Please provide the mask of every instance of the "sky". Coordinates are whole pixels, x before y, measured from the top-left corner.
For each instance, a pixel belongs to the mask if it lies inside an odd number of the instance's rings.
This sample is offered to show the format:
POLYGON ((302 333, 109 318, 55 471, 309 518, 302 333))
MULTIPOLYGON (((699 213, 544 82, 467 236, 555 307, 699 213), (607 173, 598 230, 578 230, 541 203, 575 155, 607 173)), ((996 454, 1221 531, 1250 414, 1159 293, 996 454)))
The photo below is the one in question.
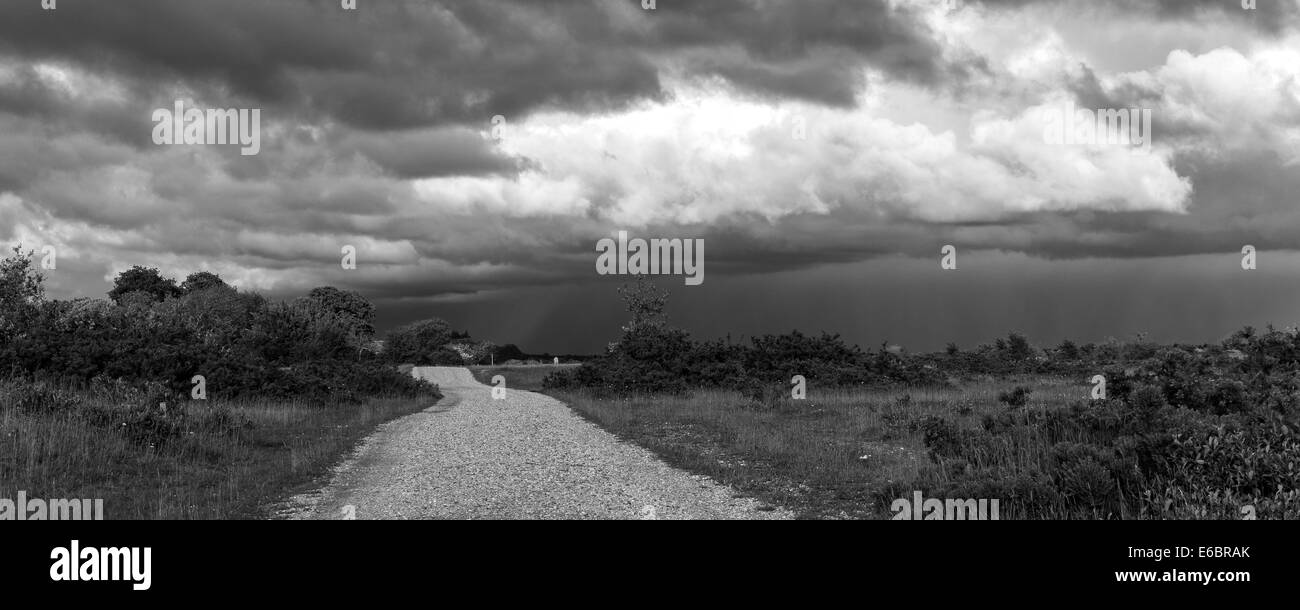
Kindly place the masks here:
POLYGON ((141 264, 177 278, 206 269, 242 289, 287 299, 324 284, 358 291, 377 304, 379 329, 436 316, 478 337, 536 352, 595 353, 617 337, 624 316, 615 289, 633 277, 597 274, 597 243, 625 230, 631 237, 704 240, 705 282, 695 287, 663 275, 671 321, 702 338, 800 331, 837 333, 867 348, 887 341, 918 351, 974 346, 1018 330, 1040 345, 1144 336, 1161 341, 1214 342, 1243 325, 1292 327, 1300 311, 1300 1, 1257 0, 1253 11, 1229 0, 571 0, 359 0, 351 11, 339 0, 58 0, 50 11, 38 0, 0 0, 0 243, 57 252, 57 266, 45 272, 48 297, 102 297, 119 271, 141 264), (156 110, 184 108, 258 110, 259 146, 159 144, 156 110), (1045 129, 1066 108, 1149 111, 1149 140, 1062 142, 1045 129), (956 248, 956 269, 940 268, 945 245, 956 248), (1245 245, 1255 247, 1256 268, 1242 269, 1245 245), (355 248, 355 269, 340 264, 345 246, 355 248))

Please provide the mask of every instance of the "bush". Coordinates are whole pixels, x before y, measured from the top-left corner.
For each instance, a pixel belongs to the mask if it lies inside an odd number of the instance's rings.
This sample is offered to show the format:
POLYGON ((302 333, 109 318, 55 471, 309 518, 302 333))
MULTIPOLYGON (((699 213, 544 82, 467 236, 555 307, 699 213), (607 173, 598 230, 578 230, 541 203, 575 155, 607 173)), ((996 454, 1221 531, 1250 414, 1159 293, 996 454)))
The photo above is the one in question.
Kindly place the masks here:
POLYGON ((915 430, 913 423, 911 411, 912 407, 910 395, 904 394, 889 403, 881 413, 881 419, 884 430, 882 436, 884 440, 897 439, 915 430))
POLYGON ((180 437, 196 434, 231 436, 253 427, 250 421, 236 415, 227 408, 207 405, 141 402, 113 405, 97 405, 86 410, 83 415, 87 421, 97 426, 117 430, 134 445, 158 449, 180 437))
POLYGON ((796 331, 786 335, 768 335, 754 338, 749 346, 719 341, 694 343, 685 332, 652 325, 642 325, 626 331, 605 355, 585 362, 576 370, 551 374, 543 383, 548 388, 585 387, 609 394, 648 393, 683 394, 690 388, 707 387, 752 391, 757 385, 779 387, 788 395, 790 379, 797 374, 820 387, 853 386, 904 387, 944 384, 938 372, 917 360, 884 350, 870 355, 848 345, 837 335, 806 336, 796 331))
POLYGON ((465 359, 456 351, 444 347, 433 351, 430 355, 425 358, 421 366, 464 366, 466 363, 465 359))
POLYGON ((776 384, 754 379, 749 379, 742 383, 740 387, 741 394, 749 401, 747 405, 751 408, 766 410, 776 409, 786 399, 790 397, 790 388, 783 384, 776 384))
MULTIPOLYGON (((30 254, 20 254, 0 261, 0 297, 8 305, 0 316, 0 370, 12 377, 37 376, 88 383, 98 378, 124 380, 133 384, 161 384, 176 396, 188 396, 195 374, 205 377, 211 395, 225 399, 259 396, 330 400, 355 401, 374 392, 408 394, 414 391, 408 380, 381 370, 360 348, 371 331, 372 306, 358 294, 325 287, 314 289, 308 297, 285 303, 270 303, 258 295, 237 292, 212 273, 190 274, 182 288, 153 269, 136 267, 119 275, 109 300, 44 301, 40 275, 33 271, 30 254)), ((32 395, 22 399, 22 409, 62 409, 57 397, 32 395)))
POLYGON ((80 386, 74 381, 16 380, 0 388, 0 408, 11 408, 23 414, 51 418, 75 418, 96 427, 103 428, 122 434, 128 441, 139 446, 157 448, 181 436, 198 433, 213 435, 232 435, 252 426, 244 419, 237 416, 227 408, 191 402, 187 403, 161 383, 137 385, 116 379, 98 377, 80 386))
MULTIPOLYGON (((1156 350, 1140 361, 1105 367, 1109 399, 1074 403, 1064 410, 1009 410, 984 418, 981 430, 963 430, 943 418, 929 417, 917 423, 936 468, 921 481, 912 483, 951 497, 1020 497, 1015 504, 1024 516, 1055 518, 1240 518, 1242 507, 1250 505, 1260 518, 1300 518, 1300 440, 1296 433, 1297 372, 1300 368, 1300 344, 1294 332, 1270 332, 1239 334, 1219 348, 1172 347, 1156 350)), ((998 397, 1009 406, 1023 405, 1028 392, 1019 387, 998 397)))
POLYGON ((410 363, 420 366, 437 366, 432 362, 443 346, 453 339, 453 330, 444 320, 434 318, 413 323, 394 330, 388 334, 383 353, 385 359, 393 363, 410 363))
POLYGON ((277 375, 260 390, 259 394, 267 397, 288 399, 293 398, 325 402, 357 404, 366 397, 381 396, 412 398, 426 396, 434 399, 439 396, 436 386, 402 373, 393 366, 377 361, 351 362, 332 360, 320 360, 296 364, 277 371, 277 375))
POLYGON ((999 393, 998 401, 1003 403, 1012 408, 1024 407, 1028 401, 1028 397, 1031 392, 1026 388, 1022 386, 1016 386, 1012 391, 999 393))
POLYGON ((28 384, 21 384, 12 390, 6 399, 18 412, 26 414, 41 415, 75 412, 82 404, 81 397, 75 393, 60 389, 43 382, 37 382, 28 384))

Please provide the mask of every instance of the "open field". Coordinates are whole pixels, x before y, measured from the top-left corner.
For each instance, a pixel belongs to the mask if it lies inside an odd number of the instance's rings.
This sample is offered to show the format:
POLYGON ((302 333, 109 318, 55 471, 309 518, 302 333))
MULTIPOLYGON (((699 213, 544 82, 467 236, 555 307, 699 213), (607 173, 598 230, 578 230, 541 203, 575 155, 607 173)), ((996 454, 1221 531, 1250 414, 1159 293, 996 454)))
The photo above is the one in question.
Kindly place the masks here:
POLYGON ((269 505, 314 484, 380 423, 428 408, 436 398, 372 398, 359 405, 334 406, 294 402, 249 401, 224 407, 188 407, 184 423, 168 424, 160 417, 152 419, 128 412, 114 412, 97 420, 99 407, 114 408, 87 394, 74 406, 56 411, 20 410, 17 384, 0 385, 0 498, 14 498, 21 489, 30 498, 103 498, 105 519, 219 519, 263 517, 269 505))
POLYGON ((811 387, 806 400, 779 399, 757 402, 732 391, 700 390, 687 397, 658 396, 638 399, 599 399, 582 390, 549 392, 587 418, 625 439, 650 449, 672 465, 709 476, 744 493, 790 509, 805 518, 888 518, 887 508, 877 496, 885 487, 933 476, 922 434, 911 424, 929 415, 944 417, 967 429, 978 428, 982 417, 1008 410, 997 395, 1019 384, 1032 390, 1025 410, 1054 410, 1087 396, 1088 386, 1081 381, 1054 377, 1038 377, 999 382, 978 382, 955 388, 926 387, 903 391, 837 389, 820 393, 811 387))

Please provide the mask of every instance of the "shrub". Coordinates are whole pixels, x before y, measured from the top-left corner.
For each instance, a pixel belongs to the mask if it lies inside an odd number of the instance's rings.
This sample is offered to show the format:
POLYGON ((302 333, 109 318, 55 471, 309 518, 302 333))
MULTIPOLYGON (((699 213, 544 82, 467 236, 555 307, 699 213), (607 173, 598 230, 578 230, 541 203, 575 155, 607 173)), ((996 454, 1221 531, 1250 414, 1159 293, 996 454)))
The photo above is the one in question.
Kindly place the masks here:
POLYGON ((433 398, 439 396, 436 386, 402 373, 390 365, 376 361, 351 362, 332 360, 319 360, 295 364, 277 371, 277 375, 259 391, 259 395, 277 398, 296 398, 323 402, 346 403, 359 403, 366 396, 389 396, 411 398, 425 396, 433 398))
MULTIPOLYGON (((1024 494, 1017 504, 1025 516, 1057 518, 1239 518, 1242 506, 1250 505, 1261 518, 1295 518, 1300 515, 1300 441, 1296 434, 1296 371, 1300 369, 1300 353, 1294 333, 1240 334, 1223 348, 1165 348, 1140 361, 1106 366, 1109 399, 1074 403, 1065 409, 1045 411, 1010 410, 984 418, 981 430, 963 430, 941 418, 927 418, 918 423, 936 469, 920 483, 955 495, 974 488, 1024 494), (1020 489, 1011 489, 1005 481, 1019 481, 1020 489)), ((1007 405, 1021 404, 1026 393, 1016 390, 998 396, 1007 405)))
POLYGON ((252 428, 252 423, 235 414, 226 407, 190 404, 177 404, 160 402, 111 405, 97 405, 86 410, 82 415, 93 425, 116 430, 135 445, 157 449, 178 438, 193 434, 232 436, 243 430, 252 428))
POLYGON ((1011 392, 1003 392, 998 395, 998 401, 1003 403, 1012 408, 1024 407, 1028 401, 1028 397, 1031 392, 1026 388, 1022 386, 1016 386, 1011 392))
POLYGON ((20 384, 10 392, 7 399, 18 412, 26 414, 44 415, 62 413, 73 413, 82 405, 81 397, 75 393, 64 390, 43 382, 20 384))
POLYGON ((456 351, 444 347, 435 350, 423 360, 422 366, 464 366, 466 363, 465 359, 456 351))
POLYGON ((390 332, 385 343, 383 355, 386 360, 395 363, 411 363, 420 366, 434 365, 431 360, 453 337, 453 332, 449 324, 441 319, 433 318, 406 325, 390 332))
POLYGON ((740 388, 741 393, 748 401, 748 407, 767 410, 776 409, 784 400, 790 396, 790 390, 787 386, 755 379, 749 379, 741 383, 740 388))
MULTIPOLYGON (((43 301, 39 275, 31 271, 30 254, 0 261, 0 294, 12 305, 0 318, 0 368, 11 376, 37 375, 85 383, 98 378, 118 378, 134 383, 161 383, 177 395, 188 395, 194 375, 204 375, 211 394, 227 399, 259 395, 280 398, 330 399, 328 389, 338 389, 341 401, 355 401, 366 392, 408 391, 405 382, 375 371, 359 344, 368 335, 373 308, 361 296, 327 287, 315 289, 309 296, 290 303, 269 303, 259 295, 239 293, 211 273, 192 274, 181 289, 152 269, 136 267, 119 275, 110 300, 43 301), (327 374, 305 371, 327 361, 332 361, 327 374)), ((23 405, 40 409, 32 398, 23 405)))
POLYGON ((881 413, 881 420, 884 431, 881 437, 886 440, 899 438, 913 431, 911 408, 911 396, 905 393, 889 403, 881 413))

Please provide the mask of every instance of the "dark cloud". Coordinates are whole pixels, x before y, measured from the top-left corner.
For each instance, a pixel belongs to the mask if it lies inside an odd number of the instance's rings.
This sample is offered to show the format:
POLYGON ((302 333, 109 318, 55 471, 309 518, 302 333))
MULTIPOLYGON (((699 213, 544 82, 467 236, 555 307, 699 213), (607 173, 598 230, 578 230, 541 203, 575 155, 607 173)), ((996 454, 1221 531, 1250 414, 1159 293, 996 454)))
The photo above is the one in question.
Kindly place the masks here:
MULTIPOLYGON (((160 92, 171 84, 289 112, 320 113, 362 129, 387 130, 458 123, 480 126, 497 113, 515 119, 543 107, 588 110, 619 108, 638 100, 662 98, 658 61, 686 54, 684 65, 698 74, 721 76, 755 92, 797 96, 835 105, 850 105, 861 62, 900 77, 932 82, 944 72, 937 46, 909 12, 887 7, 886 1, 819 0, 775 3, 740 0, 660 4, 656 11, 644 11, 637 0, 615 2, 510 0, 362 2, 358 11, 343 11, 335 0, 231 0, 224 2, 169 0, 61 0, 56 11, 42 11, 38 3, 6 0, 0 8, 0 52, 26 60, 59 60, 123 78, 152 80, 160 92)), ((20 112, 49 112, 34 100, 0 100, 0 107, 20 112)))
POLYGON ((343 152, 356 151, 377 164, 392 175, 402 178, 418 178, 457 175, 513 174, 526 165, 524 160, 504 157, 494 150, 489 141, 477 132, 463 129, 444 129, 432 131, 415 131, 381 135, 371 134, 357 134, 338 146, 343 152))
POLYGON ((1254 9, 1244 9, 1241 0, 966 0, 990 7, 1015 9, 1044 4, 1070 5, 1077 10, 1106 10, 1121 18, 1125 16, 1143 16, 1161 19, 1216 20, 1226 19, 1249 25, 1262 31, 1276 34, 1295 27, 1295 18, 1300 15, 1300 5, 1286 0, 1256 0, 1254 9))
MULTIPOLYGON (((706 336, 725 318, 741 333, 826 328, 866 343, 915 337, 922 347, 989 339, 963 329, 1011 330, 1019 319, 1049 338, 1068 326, 1090 340, 1105 330, 1088 316, 1106 303, 1108 265, 1142 264, 1174 278, 1154 285, 1207 304, 1214 318, 1166 325, 1159 308, 1134 302, 1169 303, 1133 272, 1116 282, 1135 296, 1118 306, 1119 332, 1152 324, 1171 337, 1181 328, 1204 339, 1232 328, 1233 313, 1206 289, 1188 288, 1195 274, 1181 262, 1151 263, 1152 259, 1196 259, 1228 265, 1247 242, 1271 260, 1300 234, 1297 160, 1280 156, 1276 128, 1295 124, 1300 110, 1281 108, 1226 145, 1223 127, 1195 107, 1180 115, 1156 114, 1155 137, 1172 148, 1170 166, 1194 185, 1184 213, 1143 211, 1086 200, 1078 210, 1049 205, 1025 213, 979 197, 1033 170, 1007 150, 970 150, 943 116, 933 126, 898 123, 828 139, 828 153, 789 148, 785 131, 740 144, 787 151, 747 177, 755 181, 815 155, 824 208, 794 208, 797 186, 772 196, 773 205, 737 208, 692 222, 729 189, 708 190, 707 182, 758 196, 716 150, 697 165, 654 167, 656 160, 712 143, 680 133, 657 142, 614 133, 583 149, 581 120, 673 100, 677 78, 753 101, 802 101, 852 120, 884 118, 854 115, 869 73, 944 103, 960 98, 968 110, 1014 117, 1019 109, 996 106, 1009 98, 1034 99, 1033 87, 1062 88, 1086 108, 1172 104, 1159 79, 1118 79, 1081 60, 1062 83, 1015 81, 1004 68, 929 29, 921 4, 879 0, 662 0, 649 12, 636 0, 358 0, 358 11, 343 11, 336 0, 59 0, 57 11, 42 11, 38 0, 0 0, 0 219, 6 238, 54 235, 79 245, 52 286, 66 294, 100 294, 116 265, 147 264, 175 271, 214 261, 281 296, 322 284, 360 290, 380 303, 386 325, 436 313, 456 318, 477 335, 554 351, 595 351, 620 322, 612 287, 626 278, 594 278, 594 242, 620 228, 610 219, 647 190, 672 201, 652 201, 636 234, 706 239, 709 288, 682 296, 683 323, 706 336), (242 157, 236 148, 158 148, 151 141, 151 111, 182 98, 204 105, 263 109, 262 154, 242 157), (555 146, 579 156, 606 149, 608 171, 577 162, 551 167, 494 143, 488 134, 498 113, 513 125, 552 117, 555 146), (942 245, 956 244, 973 276, 941 288, 932 270, 942 245), (988 161, 997 177, 971 176, 938 165, 970 153, 957 161, 988 161), (931 185, 920 193, 981 211, 942 222, 944 206, 901 188, 931 185), (342 244, 356 244, 363 271, 346 273, 337 264, 342 244), (1043 266, 1056 262, 1088 278, 1078 289, 1043 266), (436 179, 462 179, 464 188, 419 192, 436 179), (1040 298, 1074 322, 1023 308, 1040 298), (695 170, 707 179, 653 190, 695 170), (980 106, 991 90, 1004 97, 980 106)), ((1236 1, 1061 0, 1057 4, 1132 20, 1177 19, 1212 28, 1216 19, 1248 24, 1273 37, 1297 23, 1294 4, 1261 0, 1257 11, 1242 11, 1236 1)), ((1028 1, 985 0, 996 12, 1022 9, 1028 1)), ((1247 317, 1285 323, 1261 305, 1247 317)), ((1092 186, 1066 177, 1063 188, 1092 186)), ((1251 299, 1267 291, 1251 284, 1251 299)))
MULTIPOLYGON (((667 311, 670 321, 699 337, 748 341, 749 337, 798 329, 808 333, 824 331, 842 334, 846 340, 871 349, 887 341, 915 351, 938 351, 951 341, 968 350, 1014 331, 1025 333, 1036 346, 1050 347, 1064 339, 1100 343, 1110 337, 1129 341, 1141 332, 1157 342, 1215 343, 1243 325, 1285 327, 1297 323, 1294 304, 1300 301, 1300 285, 1294 281, 1300 254, 1275 253, 1257 272, 1242 272, 1239 254, 1164 258, 1043 261, 1014 254, 978 253, 961 255, 957 272, 940 271, 937 258, 887 258, 852 264, 827 265, 793 272, 716 276, 705 281, 704 288, 686 288, 676 281, 660 280, 659 285, 670 293, 667 311)), ((625 317, 615 289, 629 278, 609 277, 577 285, 531 288, 461 300, 380 300, 380 326, 387 328, 416 319, 440 316, 480 337, 538 352, 600 354, 607 342, 617 339, 625 317)))
POLYGON ((809 0, 801 2, 756 2, 752 0, 718 0, 709 2, 666 3, 649 18, 652 26, 642 42, 660 49, 725 49, 732 44, 744 51, 739 55, 713 52, 701 54, 689 64, 699 72, 722 76, 741 86, 763 92, 845 106, 853 104, 853 93, 861 82, 860 65, 864 62, 899 78, 932 84, 946 74, 939 48, 913 14, 904 9, 890 7, 884 0, 849 1, 837 0, 809 0))

